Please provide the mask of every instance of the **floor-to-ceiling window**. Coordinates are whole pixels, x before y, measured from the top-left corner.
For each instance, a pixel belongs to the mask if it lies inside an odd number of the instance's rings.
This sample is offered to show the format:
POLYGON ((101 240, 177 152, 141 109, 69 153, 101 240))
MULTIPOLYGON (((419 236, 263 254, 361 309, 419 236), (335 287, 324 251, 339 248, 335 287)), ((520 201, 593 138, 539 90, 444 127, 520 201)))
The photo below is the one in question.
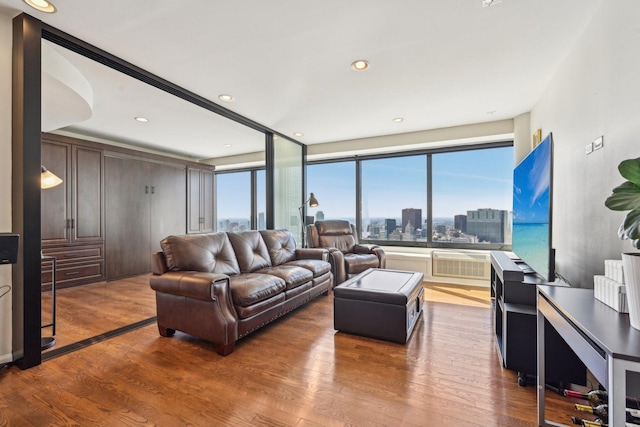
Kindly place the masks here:
POLYGON ((304 187, 303 173, 304 161, 304 147, 298 143, 283 137, 274 138, 273 167, 274 178, 273 187, 274 219, 273 223, 275 229, 286 229, 292 232, 299 244, 304 241, 301 215, 304 214, 304 203, 308 196, 303 193, 304 187))
POLYGON ((364 240, 378 240, 411 242, 426 241, 427 197, 427 157, 423 155, 408 156, 363 160, 361 164, 362 199, 361 206, 361 223, 360 238, 364 240))
POLYGON ((319 203, 319 207, 308 208, 307 214, 308 222, 319 220, 343 219, 355 224, 356 198, 356 175, 355 160, 348 161, 319 163, 307 166, 307 189, 314 194, 319 203))
POLYGON ((242 171, 244 172, 224 173, 216 174, 216 231, 229 231, 234 232, 251 230, 251 171, 242 171))
POLYGON ((447 243, 490 244, 511 244, 512 177, 513 153, 512 147, 498 147, 498 148, 470 150, 433 154, 432 159, 432 178, 433 242, 447 243))
POLYGON ((266 171, 263 169, 255 171, 255 179, 256 185, 255 189, 256 193, 256 201, 255 205, 256 213, 255 211, 256 219, 256 229, 261 230, 266 228, 266 171))
POLYGON ((360 240, 364 242, 400 246, 446 247, 488 249, 509 249, 511 244, 513 147, 511 141, 484 145, 444 148, 401 154, 361 156, 354 159, 316 162, 310 162, 307 168, 308 190, 314 192, 320 203, 314 214, 327 219, 346 219, 358 225, 360 240))
POLYGON ((220 172, 216 172, 216 231, 229 231, 234 232, 266 228, 265 214, 266 208, 265 169, 251 170, 220 172))

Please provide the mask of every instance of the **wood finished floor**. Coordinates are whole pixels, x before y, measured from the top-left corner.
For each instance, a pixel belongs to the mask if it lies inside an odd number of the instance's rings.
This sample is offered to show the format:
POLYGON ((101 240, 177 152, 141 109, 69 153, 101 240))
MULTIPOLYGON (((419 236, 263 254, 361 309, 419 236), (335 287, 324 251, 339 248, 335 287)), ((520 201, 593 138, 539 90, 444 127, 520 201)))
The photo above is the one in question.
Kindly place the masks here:
MULTIPOLYGON (((37 367, 23 371, 15 366, 0 372, 0 425, 15 426, 179 426, 256 425, 281 426, 536 426, 536 404, 535 387, 518 387, 515 373, 501 368, 495 349, 488 289, 431 285, 427 287, 424 312, 407 346, 338 333, 333 328, 333 296, 321 297, 239 342, 234 353, 226 357, 217 355, 210 344, 180 333, 173 338, 160 338, 154 324, 47 361, 37 367)), ((551 394, 548 404, 548 418, 568 423, 572 402, 551 394)), ((74 316, 85 324, 104 323, 102 318, 91 314, 95 309, 73 305, 74 316)), ((60 323, 59 339, 66 333, 60 323)), ((127 311, 148 310, 138 307, 127 311)))

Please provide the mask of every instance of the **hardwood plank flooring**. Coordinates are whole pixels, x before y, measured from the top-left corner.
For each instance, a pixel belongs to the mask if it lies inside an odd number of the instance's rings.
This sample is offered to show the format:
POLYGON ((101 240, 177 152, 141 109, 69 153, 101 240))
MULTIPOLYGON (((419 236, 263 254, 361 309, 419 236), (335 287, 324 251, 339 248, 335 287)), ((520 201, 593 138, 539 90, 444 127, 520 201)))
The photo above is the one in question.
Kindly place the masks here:
MULTIPOLYGON (((532 426, 536 425, 536 388, 517 386, 516 373, 502 368, 495 350, 488 290, 428 284, 423 314, 406 346, 336 332, 333 328, 333 296, 321 297, 241 340, 233 353, 226 357, 219 356, 210 344, 179 332, 172 338, 160 337, 154 324, 47 361, 37 367, 24 371, 14 366, 0 373, 0 425, 17 426, 75 425, 80 426, 227 426, 261 425, 274 426, 532 426)), ((548 418, 569 424, 572 401, 550 393, 548 401, 548 418)), ((108 323, 103 319, 94 319, 79 306, 73 306, 74 315, 88 323, 108 323)))
MULTIPOLYGON (((155 299, 155 294, 148 284, 148 274, 109 282, 104 282, 81 286, 61 289, 56 291, 56 345, 45 351, 52 351, 64 346, 152 317, 156 316, 155 299)), ((44 292, 42 302, 42 323, 48 325, 51 321, 51 292, 44 292)), ((42 336, 52 336, 52 327, 42 329, 42 336)))

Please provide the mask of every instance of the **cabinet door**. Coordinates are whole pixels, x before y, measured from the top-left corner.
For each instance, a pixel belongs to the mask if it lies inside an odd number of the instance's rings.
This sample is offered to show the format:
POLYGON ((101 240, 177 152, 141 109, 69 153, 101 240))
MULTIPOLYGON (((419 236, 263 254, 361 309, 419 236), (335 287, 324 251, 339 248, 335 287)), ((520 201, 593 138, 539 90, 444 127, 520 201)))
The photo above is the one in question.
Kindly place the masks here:
POLYGON ((186 168, 161 164, 150 164, 151 172, 151 217, 150 221, 151 231, 151 250, 148 254, 149 258, 149 267, 151 262, 151 251, 160 251, 160 241, 170 235, 181 235, 186 233, 186 168))
POLYGON ((52 244, 71 243, 70 229, 71 207, 70 199, 71 193, 71 148, 70 144, 43 141, 41 147, 41 164, 64 181, 56 187, 41 190, 41 237, 43 246, 52 244))
POLYGON ((74 147, 73 172, 74 177, 73 198, 73 215, 71 225, 71 236, 73 241, 80 242, 103 240, 103 194, 102 151, 83 147, 74 147))
POLYGON ((201 192, 201 171, 198 169, 188 168, 187 173, 187 196, 188 194, 187 215, 188 220, 187 229, 187 233, 201 233, 202 219, 200 204, 201 192))
POLYGON ((213 186, 214 180, 213 171, 206 169, 198 169, 188 168, 187 211, 187 216, 188 220, 187 233, 209 233, 214 231, 213 208, 213 186))
POLYGON ((131 159, 112 157, 105 157, 105 195, 106 251, 106 275, 108 280, 147 273, 150 271, 151 254, 150 237, 150 201, 149 166, 147 162, 131 159))
POLYGON ((201 207, 200 205, 202 221, 201 224, 201 232, 206 233, 210 233, 214 231, 214 200, 213 195, 214 183, 214 175, 212 170, 201 170, 201 207))

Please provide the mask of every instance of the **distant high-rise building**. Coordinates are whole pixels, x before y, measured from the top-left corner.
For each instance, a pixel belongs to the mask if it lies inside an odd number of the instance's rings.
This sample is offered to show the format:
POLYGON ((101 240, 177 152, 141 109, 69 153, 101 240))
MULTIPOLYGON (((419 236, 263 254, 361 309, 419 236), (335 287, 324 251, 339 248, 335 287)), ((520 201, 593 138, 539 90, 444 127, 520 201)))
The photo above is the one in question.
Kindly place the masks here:
POLYGON ((258 215, 258 228, 259 230, 263 230, 266 229, 265 213, 264 212, 260 212, 258 215))
POLYGON ((480 209, 473 211, 467 211, 467 234, 476 236, 480 242, 502 243, 509 241, 511 236, 510 229, 509 213, 505 210, 487 209, 480 209))
POLYGON ((446 225, 444 224, 439 224, 435 226, 435 228, 436 232, 440 234, 446 234, 446 225))
POLYGON ((406 208, 402 210, 402 232, 406 232, 407 225, 411 222, 411 225, 414 230, 422 226, 422 209, 406 208))
POLYGON ((465 215, 455 215, 454 218, 454 228, 461 231, 461 232, 466 233, 467 229, 467 216, 465 215))
POLYGON ((393 233, 394 233, 397 227, 397 224, 396 219, 387 219, 389 218, 385 219, 385 227, 387 239, 393 233))
POLYGON ((325 217, 324 212, 322 211, 317 211, 316 216, 316 221, 323 221, 325 217))

